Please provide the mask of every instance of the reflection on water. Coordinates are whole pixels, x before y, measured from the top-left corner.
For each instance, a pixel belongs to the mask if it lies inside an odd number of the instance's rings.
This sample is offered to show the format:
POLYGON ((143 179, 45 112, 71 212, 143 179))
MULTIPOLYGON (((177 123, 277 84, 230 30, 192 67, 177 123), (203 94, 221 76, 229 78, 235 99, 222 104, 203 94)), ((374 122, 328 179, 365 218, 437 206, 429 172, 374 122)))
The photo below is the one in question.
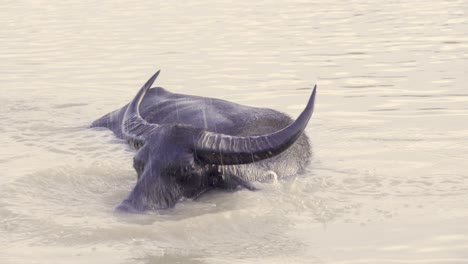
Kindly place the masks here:
POLYGON ((113 1, 72 2, 49 1, 4 1, 1 9, 0 92, 0 137, 3 150, 0 154, 0 263, 22 263, 36 260, 42 263, 263 263, 468 263, 468 178, 466 160, 468 153, 468 101, 466 68, 468 57, 468 4, 464 1, 350 1, 299 1, 252 2, 159 3, 147 0, 131 4, 113 1), (168 211, 143 215, 115 215, 111 210, 134 186, 135 176, 131 162, 133 152, 108 131, 87 129, 92 120, 128 102, 147 77, 160 67, 164 71, 157 84, 172 91, 221 98, 248 105, 274 108, 294 116, 300 112, 314 83, 318 83, 317 107, 307 131, 313 142, 314 156, 307 173, 278 183, 258 184, 262 191, 210 192, 196 201, 187 200, 168 211))

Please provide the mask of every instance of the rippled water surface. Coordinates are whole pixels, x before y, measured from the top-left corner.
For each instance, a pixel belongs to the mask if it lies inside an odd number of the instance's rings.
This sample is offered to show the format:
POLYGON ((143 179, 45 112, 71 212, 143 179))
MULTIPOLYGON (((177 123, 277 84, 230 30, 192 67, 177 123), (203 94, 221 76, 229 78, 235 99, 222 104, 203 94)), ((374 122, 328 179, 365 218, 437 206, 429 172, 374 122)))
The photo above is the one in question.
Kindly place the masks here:
POLYGON ((0 263, 365 263, 468 263, 468 5, 466 1, 299 1, 178 1, 163 3, 156 1, 7 1, 0 3, 0 143, 0 263), (225 99, 244 104, 277 109, 296 117, 305 104, 314 83, 319 84, 316 109, 307 131, 313 143, 314 155, 307 173, 286 181, 257 185, 262 191, 211 192, 197 200, 180 202, 175 209, 153 214, 122 216, 113 213, 113 207, 128 194, 136 180, 132 165, 133 151, 108 131, 86 128, 94 119, 127 103, 146 79, 158 69, 163 69, 157 84, 172 91, 225 99))

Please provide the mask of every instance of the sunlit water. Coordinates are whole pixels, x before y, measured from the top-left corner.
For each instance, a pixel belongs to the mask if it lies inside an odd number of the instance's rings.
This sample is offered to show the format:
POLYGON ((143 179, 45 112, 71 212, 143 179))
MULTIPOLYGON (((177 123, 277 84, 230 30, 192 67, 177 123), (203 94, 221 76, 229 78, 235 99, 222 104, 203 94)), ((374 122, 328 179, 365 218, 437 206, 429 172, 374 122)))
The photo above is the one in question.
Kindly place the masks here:
POLYGON ((0 263, 348 263, 468 263, 468 19, 467 1, 296 1, 232 1, 176 2, 142 1, 138 3, 117 1, 4 1, 0 5, 0 143, 0 263), (286 181, 257 185, 262 191, 212 192, 195 201, 184 201, 171 210, 153 214, 121 216, 113 213, 113 207, 126 196, 136 181, 132 166, 133 151, 108 131, 86 128, 94 119, 127 103, 146 79, 158 69, 163 69, 157 84, 171 91, 220 98, 253 106, 274 108, 296 117, 305 104, 314 83, 319 83, 316 109, 307 131, 313 143, 314 155, 307 173, 286 181))

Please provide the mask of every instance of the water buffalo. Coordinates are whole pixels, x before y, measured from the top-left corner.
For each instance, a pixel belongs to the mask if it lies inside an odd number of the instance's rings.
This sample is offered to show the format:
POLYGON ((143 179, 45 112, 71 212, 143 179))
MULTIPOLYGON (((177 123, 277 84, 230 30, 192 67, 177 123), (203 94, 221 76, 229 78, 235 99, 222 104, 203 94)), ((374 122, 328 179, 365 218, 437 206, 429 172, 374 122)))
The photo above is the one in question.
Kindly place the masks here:
POLYGON ((172 93, 162 88, 149 89, 158 76, 159 71, 148 80, 129 104, 100 118, 92 123, 91 127, 105 127, 113 131, 117 137, 125 139, 137 152, 133 160, 133 165, 137 173, 137 183, 127 198, 116 207, 117 211, 134 212, 142 212, 149 210, 171 208, 183 197, 194 198, 206 191, 215 188, 234 190, 239 187, 256 190, 252 182, 269 180, 274 176, 282 177, 297 174, 305 168, 311 154, 308 138, 303 132, 313 112, 316 89, 315 86, 306 107, 295 121, 286 115, 272 109, 249 107, 218 99, 172 93))

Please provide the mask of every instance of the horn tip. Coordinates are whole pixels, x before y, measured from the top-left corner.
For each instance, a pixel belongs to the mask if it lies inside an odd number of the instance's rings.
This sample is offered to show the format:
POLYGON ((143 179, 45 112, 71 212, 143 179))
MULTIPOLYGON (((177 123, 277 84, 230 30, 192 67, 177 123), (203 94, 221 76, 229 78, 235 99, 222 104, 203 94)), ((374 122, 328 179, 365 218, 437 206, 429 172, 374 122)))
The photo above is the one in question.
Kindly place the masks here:
POLYGON ((317 88, 317 84, 315 84, 313 89, 312 92, 311 97, 315 97, 316 92, 317 88))
MULTIPOLYGON (((158 76, 161 70, 158 70, 156 73, 151 76, 151 77, 145 84, 142 88, 143 92, 146 93, 151 87, 154 82, 158 76)), ((143 95, 144 97, 144 94, 143 95)))
POLYGON ((159 75, 161 70, 158 70, 152 77, 151 79, 154 81, 158 76, 159 75))

